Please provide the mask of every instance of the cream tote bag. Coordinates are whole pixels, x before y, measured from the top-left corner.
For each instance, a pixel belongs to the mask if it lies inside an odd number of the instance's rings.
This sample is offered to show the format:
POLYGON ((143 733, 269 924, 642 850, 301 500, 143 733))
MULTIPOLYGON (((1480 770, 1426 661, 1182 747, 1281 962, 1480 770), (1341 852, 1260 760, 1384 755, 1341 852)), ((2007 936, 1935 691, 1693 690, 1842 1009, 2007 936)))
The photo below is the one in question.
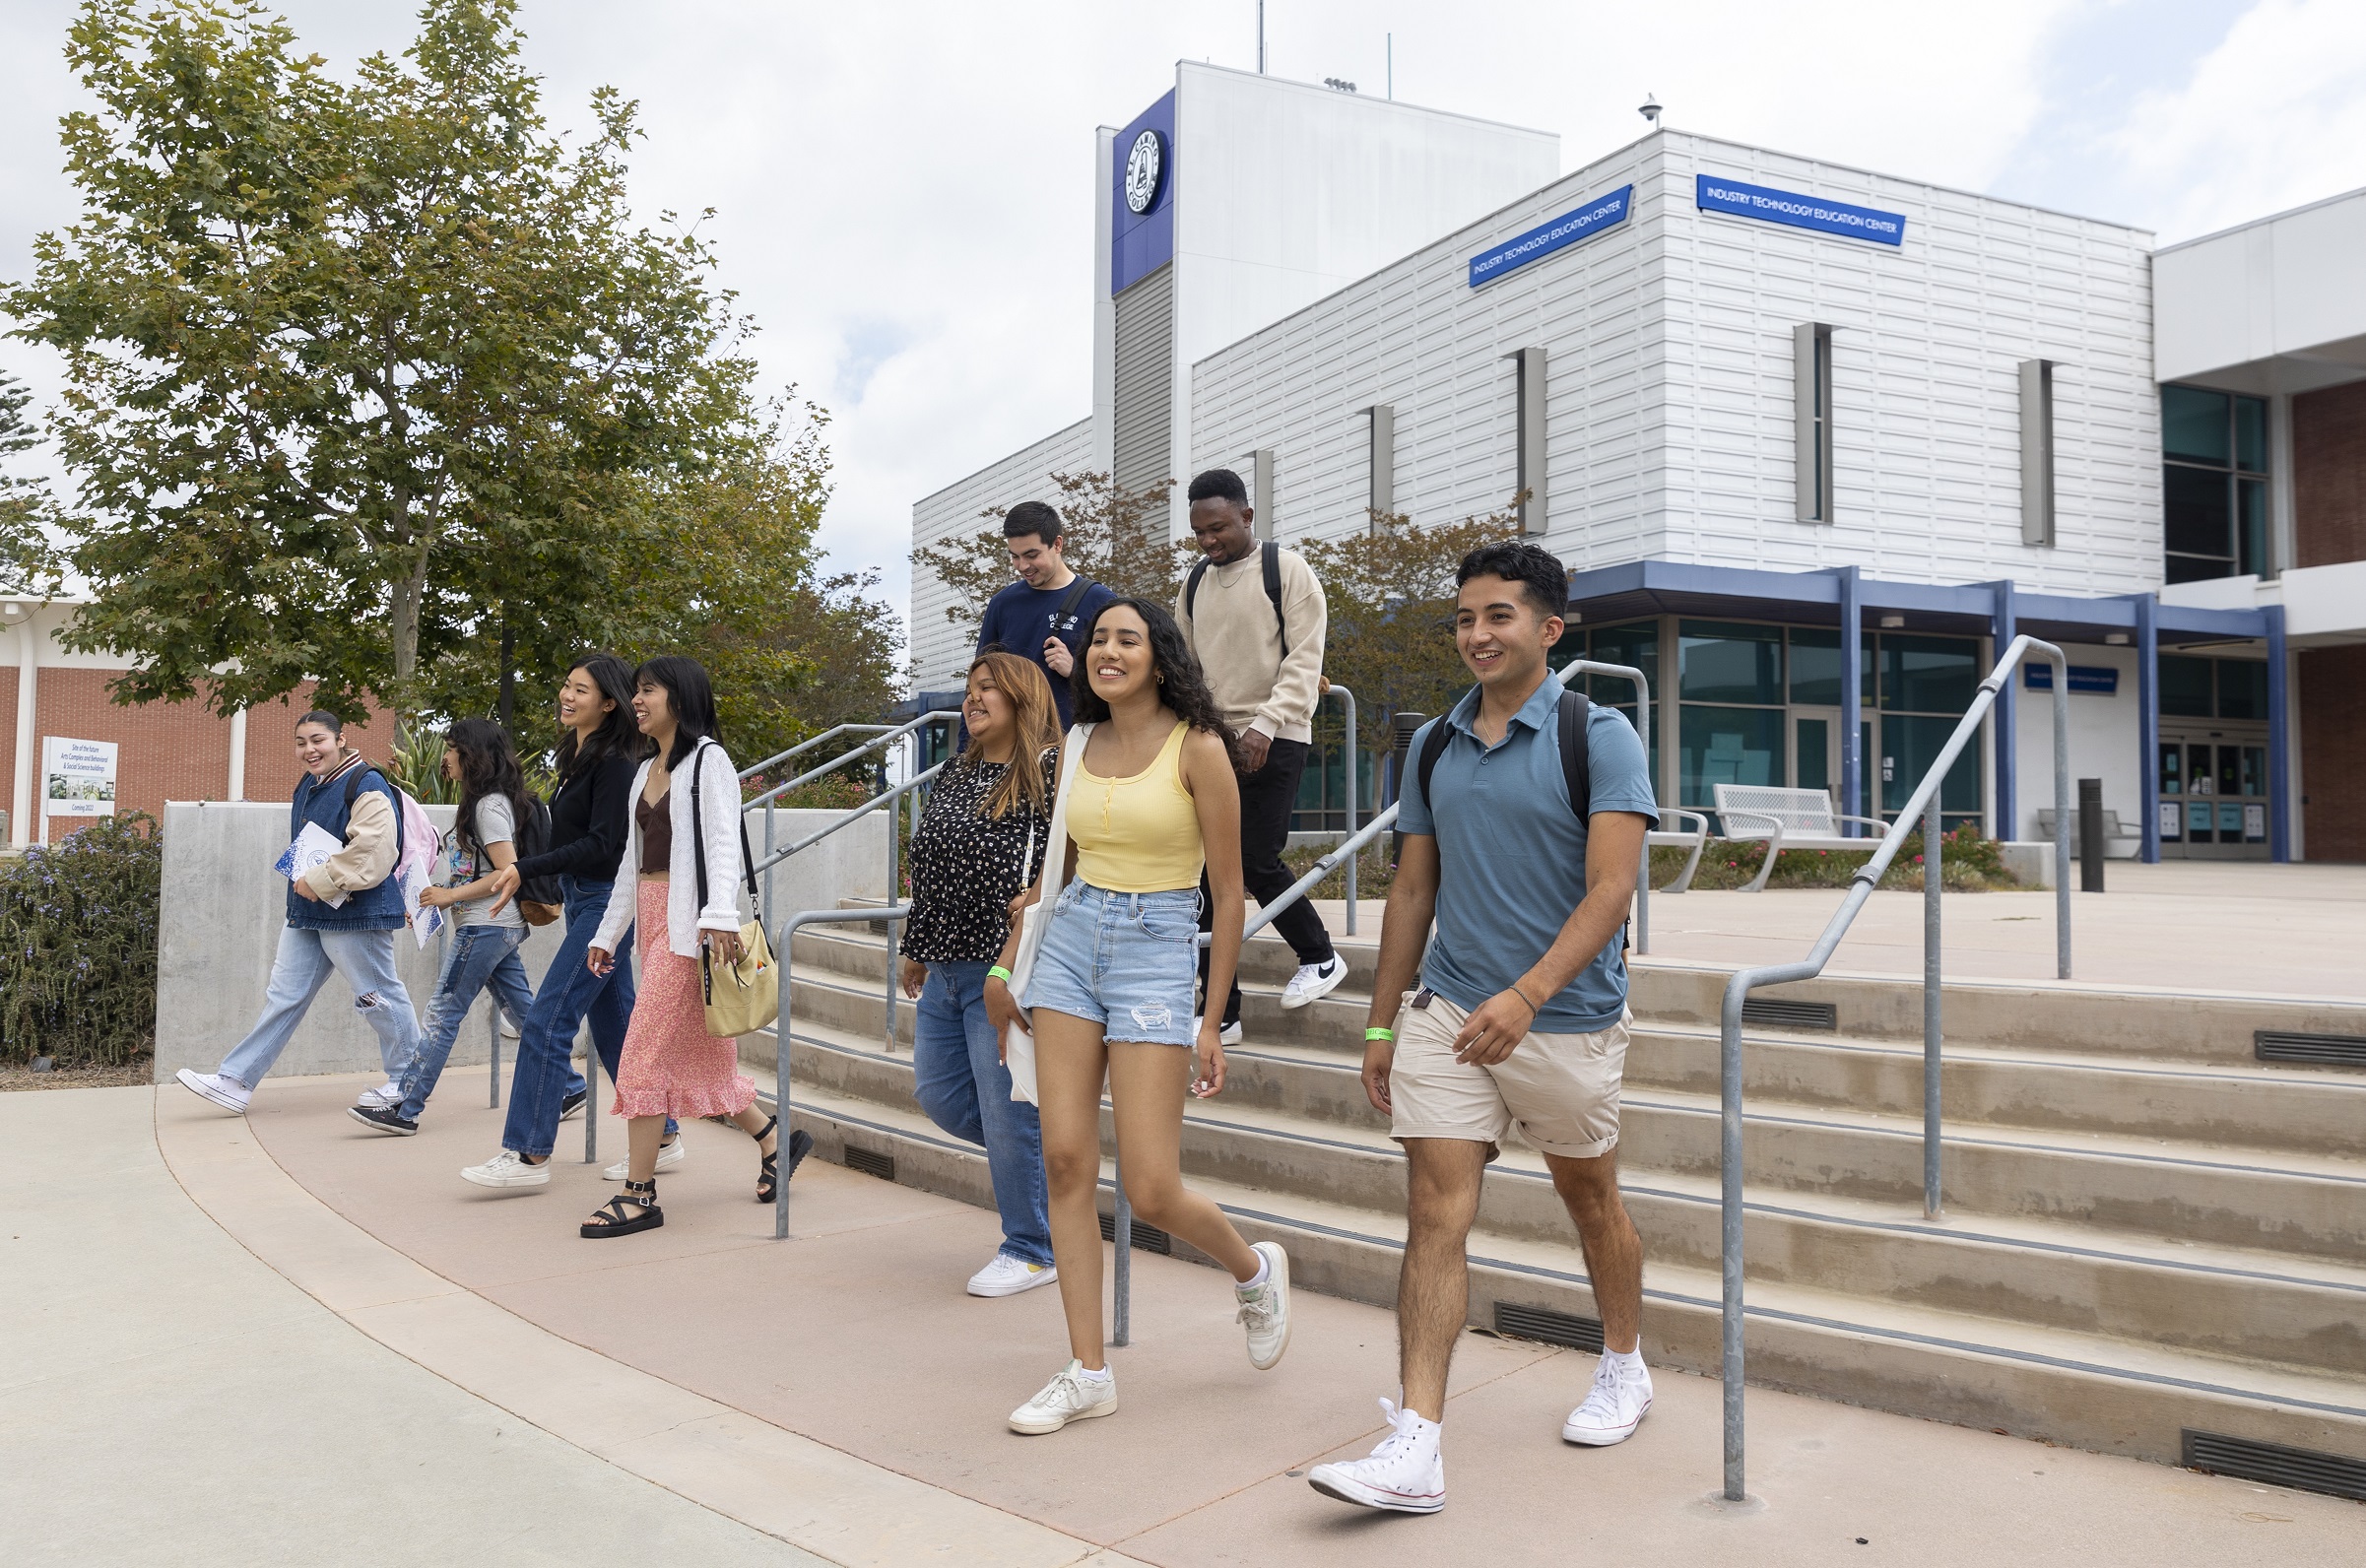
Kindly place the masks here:
MULTIPOLYGON (((1065 883, 1068 840, 1065 817, 1080 757, 1093 726, 1085 723, 1072 728, 1064 743, 1061 767, 1046 844, 1043 896, 1020 912, 1019 942, 1014 957, 1009 988, 1015 1001, 1022 998, 1036 960, 1046 923, 1065 883)), ((1006 1030, 1005 1059, 1013 1079, 1013 1099, 1039 1104, 1032 1034, 1014 1025, 1006 1030)))

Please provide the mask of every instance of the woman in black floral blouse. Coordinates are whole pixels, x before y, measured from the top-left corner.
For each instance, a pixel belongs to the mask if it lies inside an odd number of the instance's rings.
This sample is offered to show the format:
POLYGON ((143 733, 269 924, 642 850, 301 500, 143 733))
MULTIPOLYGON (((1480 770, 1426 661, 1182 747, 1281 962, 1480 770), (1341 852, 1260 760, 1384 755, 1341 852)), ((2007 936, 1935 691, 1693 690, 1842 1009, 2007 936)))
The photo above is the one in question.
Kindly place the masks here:
POLYGON ((982 995, 989 968, 999 960, 1010 927, 1012 900, 1036 880, 1045 853, 1061 739, 1052 690, 1032 661, 990 650, 969 667, 963 712, 970 745, 936 785, 909 851, 913 908, 903 930, 900 981, 906 997, 916 997, 915 1096, 930 1119, 950 1135, 983 1146, 1006 1237, 996 1256, 967 1282, 972 1296, 1006 1296, 1055 1281, 1039 1126, 1035 1105, 1017 1100, 982 995))

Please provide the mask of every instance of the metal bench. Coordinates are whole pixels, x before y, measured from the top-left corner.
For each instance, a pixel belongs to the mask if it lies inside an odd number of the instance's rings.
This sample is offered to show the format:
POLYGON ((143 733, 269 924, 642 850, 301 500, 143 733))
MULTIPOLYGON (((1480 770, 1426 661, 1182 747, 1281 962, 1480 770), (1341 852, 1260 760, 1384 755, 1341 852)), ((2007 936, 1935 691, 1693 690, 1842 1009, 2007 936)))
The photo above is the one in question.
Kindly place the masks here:
POLYGON ((1714 785, 1717 812, 1725 826, 1724 838, 1739 841, 1766 841, 1767 849, 1762 869, 1745 890, 1762 890, 1784 848, 1824 850, 1871 851, 1891 824, 1879 819, 1836 813, 1831 797, 1823 790, 1725 784, 1714 785), (1843 837, 1839 826, 1851 822, 1869 826, 1872 837, 1843 837))
MULTIPOLYGON (((2103 835, 2106 855, 2110 858, 2134 858, 2140 852, 2141 834, 2133 826, 2124 824, 2116 812, 2108 808, 2103 811, 2103 835)), ((2051 844, 2055 833, 2055 811, 2050 808, 2041 808, 2038 814, 2041 839, 2051 844)), ((2080 854, 2080 822, 2078 814, 2073 810, 2070 821, 2070 853, 2074 858, 2080 854)))
POLYGON ((1690 854, 1680 875, 1668 886, 1657 890, 1673 894, 1687 891, 1699 864, 1708 838, 1709 819, 1704 814, 1671 808, 1661 808, 1660 815, 1664 821, 1671 818, 1689 818, 1695 825, 1691 831, 1672 829, 1649 831, 1646 836, 1647 847, 1689 847, 1690 854))

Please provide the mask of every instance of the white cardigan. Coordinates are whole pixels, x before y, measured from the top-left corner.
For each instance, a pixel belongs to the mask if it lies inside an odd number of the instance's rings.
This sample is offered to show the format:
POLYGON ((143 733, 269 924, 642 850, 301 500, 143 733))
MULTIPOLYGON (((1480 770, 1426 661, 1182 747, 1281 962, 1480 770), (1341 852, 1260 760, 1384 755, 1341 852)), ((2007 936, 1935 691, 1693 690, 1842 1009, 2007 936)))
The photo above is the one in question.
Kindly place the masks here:
MULTIPOLYGON (((673 836, 669 867, 668 947, 675 954, 693 958, 699 950, 698 932, 705 930, 739 933, 744 925, 740 895, 744 884, 740 833, 742 799, 735 766, 720 744, 707 738, 673 771, 668 804, 673 836), (690 783, 694 767, 700 785, 708 893, 706 908, 697 908, 696 865, 690 783)), ((644 761, 633 778, 625 845, 606 913, 591 945, 615 955, 620 941, 636 918, 641 841, 637 815, 653 760, 644 761)))

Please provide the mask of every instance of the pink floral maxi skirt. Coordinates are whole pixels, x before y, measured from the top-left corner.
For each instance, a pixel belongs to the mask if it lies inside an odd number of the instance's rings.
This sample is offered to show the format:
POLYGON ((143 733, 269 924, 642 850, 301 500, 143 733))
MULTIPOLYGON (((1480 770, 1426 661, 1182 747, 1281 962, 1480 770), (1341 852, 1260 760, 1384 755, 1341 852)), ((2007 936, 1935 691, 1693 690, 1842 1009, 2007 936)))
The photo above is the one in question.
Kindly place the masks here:
POLYGON ((627 1118, 665 1116, 684 1119, 734 1115, 752 1106, 757 1093, 753 1080, 738 1071, 736 1039, 712 1036, 706 1031, 698 959, 675 954, 668 946, 668 882, 642 880, 637 882, 638 989, 618 1070, 614 1113, 627 1118))

